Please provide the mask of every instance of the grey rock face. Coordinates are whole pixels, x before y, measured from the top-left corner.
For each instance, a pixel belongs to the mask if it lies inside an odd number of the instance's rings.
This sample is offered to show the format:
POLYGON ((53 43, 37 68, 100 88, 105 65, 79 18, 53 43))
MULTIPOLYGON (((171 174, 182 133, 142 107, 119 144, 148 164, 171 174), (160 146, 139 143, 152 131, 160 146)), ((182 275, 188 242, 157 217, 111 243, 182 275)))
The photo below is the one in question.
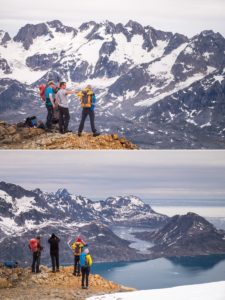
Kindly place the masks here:
POLYGON ((45 36, 49 34, 51 35, 51 34, 46 24, 45 23, 41 23, 36 25, 28 24, 21 28, 15 37, 14 36, 14 41, 19 42, 21 42, 26 50, 28 50, 33 43, 33 40, 38 37, 41 36, 45 36))
POLYGON ((27 66, 33 69, 34 70, 46 70, 50 69, 57 60, 58 58, 58 54, 54 53, 52 54, 36 54, 27 58, 26 61, 27 66))
POLYGON ((126 91, 133 91, 138 90, 144 85, 148 84, 148 83, 150 79, 149 75, 143 68, 139 67, 135 67, 129 71, 124 75, 123 75, 112 85, 111 86, 109 90, 109 93, 119 96, 123 95, 126 91))
POLYGON ((1 40, 0 41, 0 45, 6 45, 7 42, 11 40, 11 38, 8 33, 1 30, 0 29, 0 34, 1 40))
POLYGON ((4 74, 8 74, 12 73, 12 71, 6 59, 2 58, 0 58, 0 68, 3 72, 4 74))
POLYGON ((92 21, 88 22, 86 22, 82 24, 79 28, 80 31, 82 32, 88 30, 91 26, 95 26, 96 24, 96 22, 92 21))
POLYGON ((72 32, 74 37, 76 35, 78 31, 72 27, 66 26, 62 24, 63 23, 58 20, 53 20, 55 21, 48 22, 46 23, 50 26, 49 27, 56 29, 56 32, 67 33, 68 33, 72 32))
POLYGON ((73 80, 75 82, 81 82, 87 79, 88 77, 88 70, 89 66, 88 62, 84 61, 78 61, 76 64, 71 66, 70 68, 71 72, 70 74, 71 80, 73 80))
POLYGON ((180 80, 183 81, 197 73, 202 73, 206 72, 208 67, 220 68, 225 65, 225 58, 224 54, 225 48, 225 39, 220 34, 216 34, 212 31, 203 32, 193 38, 190 42, 185 49, 181 52, 172 68, 172 72, 176 80, 180 80))
POLYGON ((119 71, 119 65, 118 63, 114 61, 110 61, 109 57, 116 49, 117 44, 115 40, 114 38, 111 42, 104 42, 99 52, 99 59, 96 64, 93 76, 92 77, 94 78, 99 77, 103 77, 105 76, 110 78, 118 75, 119 71))
MULTIPOLYGON (((21 95, 27 95, 25 86, 21 84, 17 81, 8 79, 1 79, 0 82, 0 86, 1 84, 2 91, 0 95, 0 110, 3 112, 12 109, 17 111, 17 109, 22 106, 22 102, 26 100, 21 98, 21 95)), ((26 98, 27 100, 27 96, 25 96, 26 98)))
POLYGON ((170 40, 166 48, 165 47, 164 55, 166 55, 170 53, 184 43, 188 42, 188 38, 186 36, 176 33, 170 40))

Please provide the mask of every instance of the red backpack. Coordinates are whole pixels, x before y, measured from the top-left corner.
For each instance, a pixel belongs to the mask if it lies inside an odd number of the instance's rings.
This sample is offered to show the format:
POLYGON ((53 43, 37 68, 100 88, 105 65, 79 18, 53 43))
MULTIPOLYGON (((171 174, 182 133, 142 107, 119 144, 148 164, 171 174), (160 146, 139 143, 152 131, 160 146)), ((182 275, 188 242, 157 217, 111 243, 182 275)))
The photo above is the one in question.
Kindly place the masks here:
POLYGON ((38 249, 38 243, 37 239, 31 239, 29 242, 29 247, 32 252, 36 252, 38 249))
POLYGON ((40 85, 39 86, 39 93, 42 100, 43 101, 45 101, 45 92, 47 85, 46 84, 42 84, 40 85))

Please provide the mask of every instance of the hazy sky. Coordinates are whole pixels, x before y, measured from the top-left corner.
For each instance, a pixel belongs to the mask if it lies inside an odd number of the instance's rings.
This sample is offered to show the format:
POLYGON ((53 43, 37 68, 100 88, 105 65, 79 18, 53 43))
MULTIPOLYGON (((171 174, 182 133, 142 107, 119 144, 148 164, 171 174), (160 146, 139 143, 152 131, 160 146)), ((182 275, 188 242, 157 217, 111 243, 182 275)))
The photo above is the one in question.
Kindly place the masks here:
POLYGON ((225 151, 127 151, 54 151, 1 151, 0 160, 0 180, 21 185, 26 188, 33 189, 38 187, 46 191, 55 191, 59 188, 67 188, 71 193, 86 196, 92 199, 104 199, 109 196, 122 195, 135 195, 147 200, 160 199, 221 199, 225 200, 225 151))
POLYGON ((17 32, 20 27, 28 23, 38 23, 58 19, 67 25, 78 26, 83 22, 91 20, 102 21, 107 19, 112 21, 125 23, 130 19, 136 20, 144 25, 150 25, 158 29, 182 33, 191 36, 205 29, 212 29, 221 33, 225 36, 225 0, 191 0, 187 1, 175 0, 91 0, 40 0, 36 1, 24 0, 0 0, 1 9, 0 12, 0 28, 8 31, 13 35, 17 32))

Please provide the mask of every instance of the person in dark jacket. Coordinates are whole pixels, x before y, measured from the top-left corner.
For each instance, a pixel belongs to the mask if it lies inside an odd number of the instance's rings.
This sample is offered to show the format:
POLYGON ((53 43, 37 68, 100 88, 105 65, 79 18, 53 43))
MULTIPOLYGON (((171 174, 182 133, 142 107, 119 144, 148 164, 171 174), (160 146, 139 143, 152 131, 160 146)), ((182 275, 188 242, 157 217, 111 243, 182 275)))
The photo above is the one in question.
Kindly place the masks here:
POLYGON ((32 273, 39 273, 40 271, 39 267, 40 267, 41 252, 43 249, 42 245, 41 244, 41 240, 40 236, 37 236, 36 239, 32 239, 33 243, 34 241, 33 247, 31 242, 29 245, 29 247, 33 254, 33 258, 32 267, 32 273))
POLYGON ((59 272, 59 245, 60 239, 53 233, 51 237, 50 237, 48 241, 50 245, 50 253, 52 264, 52 272, 56 272, 55 271, 59 272))
POLYGON ((94 113, 96 102, 96 97, 92 89, 91 85, 89 85, 82 91, 77 92, 77 96, 79 97, 82 108, 82 114, 80 123, 78 131, 78 136, 80 137, 84 128, 84 124, 87 117, 88 116, 89 116, 91 125, 92 133, 93 131, 93 136, 96 137, 100 135, 99 131, 98 133, 95 127, 95 111, 94 113))

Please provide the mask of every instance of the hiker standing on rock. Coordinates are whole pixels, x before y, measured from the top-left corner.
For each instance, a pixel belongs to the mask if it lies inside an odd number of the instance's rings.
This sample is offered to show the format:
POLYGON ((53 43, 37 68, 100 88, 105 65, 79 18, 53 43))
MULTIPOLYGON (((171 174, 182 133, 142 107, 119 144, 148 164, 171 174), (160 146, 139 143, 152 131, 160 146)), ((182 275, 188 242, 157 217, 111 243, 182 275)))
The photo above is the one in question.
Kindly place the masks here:
POLYGON ((85 244, 81 238, 79 237, 77 238, 75 243, 73 243, 71 247, 74 252, 74 270, 73 275, 76 276, 80 276, 80 255, 85 244))
POLYGON ((90 272, 90 269, 92 265, 92 258, 87 247, 83 247, 83 250, 80 256, 80 263, 82 276, 81 285, 82 289, 88 289, 89 280, 88 282, 88 280, 90 272), (86 283, 86 287, 85 285, 86 283))
POLYGON ((41 271, 39 270, 41 255, 41 251, 43 250, 43 246, 42 248, 40 239, 41 240, 40 236, 37 236, 37 237, 30 240, 29 245, 28 245, 30 249, 33 254, 32 270, 32 273, 38 273, 41 271))
POLYGON ((74 90, 67 90, 66 87, 66 82, 60 82, 60 88, 56 95, 56 101, 59 107, 59 130, 62 135, 63 133, 72 132, 68 130, 68 127, 70 118, 68 102, 68 95, 74 94, 77 92, 74 90))
POLYGON ((91 85, 88 85, 85 89, 77 93, 78 98, 79 97, 82 108, 83 108, 82 113, 81 120, 78 131, 78 136, 81 136, 84 126, 85 121, 88 115, 89 115, 91 127, 93 134, 94 137, 101 135, 98 133, 95 127, 95 121, 94 123, 95 117, 95 112, 94 112, 96 101, 96 97, 92 89, 91 85))
POLYGON ((59 245, 60 239, 53 233, 49 239, 48 242, 50 245, 50 253, 52 264, 52 272, 56 272, 55 271, 59 272, 59 245))
POLYGON ((45 102, 47 110, 47 114, 46 127, 49 131, 50 130, 52 129, 52 125, 53 111, 56 106, 54 100, 55 95, 54 91, 55 85, 53 81, 49 81, 47 86, 45 90, 45 102))

